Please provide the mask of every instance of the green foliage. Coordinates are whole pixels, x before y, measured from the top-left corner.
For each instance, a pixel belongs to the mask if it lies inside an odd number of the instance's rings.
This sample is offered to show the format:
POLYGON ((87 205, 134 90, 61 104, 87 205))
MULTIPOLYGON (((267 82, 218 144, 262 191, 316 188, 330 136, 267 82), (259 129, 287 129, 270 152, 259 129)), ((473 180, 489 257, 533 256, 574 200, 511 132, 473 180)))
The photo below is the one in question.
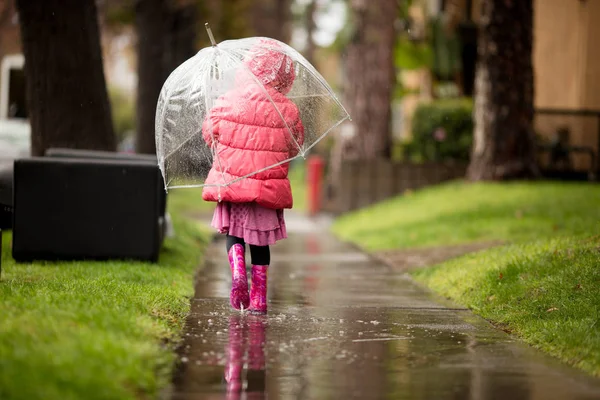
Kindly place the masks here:
POLYGON ((414 271, 415 278, 440 294, 450 298, 462 305, 470 307, 478 314, 506 330, 519 336, 527 342, 572 365, 582 369, 596 376, 600 376, 600 278, 600 236, 585 239, 549 239, 503 247, 461 257, 433 268, 414 271))
POLYGON ((471 99, 444 99, 418 105, 413 117, 412 133, 413 135, 412 142, 405 144, 405 150, 411 159, 417 161, 448 160, 469 161, 473 134, 473 105, 471 99))
POLYGON ((129 96, 121 90, 115 87, 111 87, 109 90, 109 94, 111 105, 113 122, 115 133, 120 142, 127 134, 135 129, 135 100, 130 96, 129 96))
POLYGON ((425 68, 430 68, 433 64, 433 52, 431 46, 425 42, 416 42, 404 37, 400 37, 397 41, 394 51, 394 55, 396 67, 401 69, 410 70, 425 68))
MULTIPOLYGON (((186 201, 169 203, 178 237, 166 240, 159 264, 120 261, 102 262, 42 262, 16 264, 10 255, 11 233, 3 232, 2 274, 0 288, 0 399, 135 399, 156 397, 170 382, 174 359, 174 347, 179 338, 190 305, 189 298, 193 292, 193 275, 201 260, 201 253, 208 241, 208 233, 193 221, 185 220, 174 204, 185 205, 186 201)), ((196 199, 196 207, 202 204, 202 200, 196 199)))
MULTIPOLYGON (((429 41, 423 40, 415 40, 411 39, 410 32, 408 30, 399 32, 394 49, 394 57, 396 68, 407 70, 412 70, 424 68, 429 68, 433 67, 434 57, 433 49, 429 41)), ((408 25, 410 18, 409 10, 412 5, 413 1, 401 1, 399 7, 399 16, 400 21, 405 21, 408 25)))

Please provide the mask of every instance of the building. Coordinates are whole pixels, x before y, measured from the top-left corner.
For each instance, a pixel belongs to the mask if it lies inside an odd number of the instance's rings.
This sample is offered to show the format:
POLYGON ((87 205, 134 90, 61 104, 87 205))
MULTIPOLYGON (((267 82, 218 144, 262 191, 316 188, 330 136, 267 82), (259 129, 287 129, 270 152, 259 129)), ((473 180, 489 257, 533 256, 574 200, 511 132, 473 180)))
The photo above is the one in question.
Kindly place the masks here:
MULTIPOLYGON (((543 140, 552 141, 561 139, 569 145, 593 151, 598 155, 600 138, 600 53, 594 51, 595 39, 600 37, 600 13, 600 0, 534 0, 534 32, 533 55, 536 116, 535 121, 535 132, 543 140)), ((414 3, 411 15, 415 24, 424 25, 430 17, 443 14, 449 26, 456 29, 463 21, 470 20, 476 24, 480 15, 481 0, 422 0, 414 3)), ((406 96, 402 102, 404 125, 400 136, 410 136, 410 117, 419 102, 430 100, 432 92, 431 75, 427 69, 403 72, 402 78, 405 85, 417 90, 416 94, 406 96)), ((579 170, 590 170, 593 166, 588 153, 580 152, 572 155, 573 166, 579 170)), ((464 88, 465 82, 458 76, 456 81, 464 88)), ((547 162, 547 157, 541 157, 541 162, 547 162)))
MULTIPOLYGON (((536 128, 541 135, 552 136, 561 128, 567 128, 569 132, 569 141, 571 145, 591 148, 598 155, 600 137, 600 54, 595 50, 597 45, 596 41, 600 36, 600 0, 534 0, 534 56, 535 84, 536 128), (564 115, 550 115, 545 110, 564 110, 564 115)), ((578 155, 573 158, 576 169, 586 169, 590 167, 590 158, 584 155, 578 155)))

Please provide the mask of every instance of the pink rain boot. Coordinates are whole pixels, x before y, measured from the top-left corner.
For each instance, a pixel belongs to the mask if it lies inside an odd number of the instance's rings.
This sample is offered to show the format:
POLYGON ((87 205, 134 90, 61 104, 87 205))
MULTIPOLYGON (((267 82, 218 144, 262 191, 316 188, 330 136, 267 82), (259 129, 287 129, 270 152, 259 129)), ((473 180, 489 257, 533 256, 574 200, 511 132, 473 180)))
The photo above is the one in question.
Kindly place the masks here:
POLYGON ((232 276, 232 287, 230 295, 230 302, 232 307, 236 309, 248 309, 250 302, 248 292, 248 283, 245 260, 245 247, 238 243, 232 246, 229 252, 229 259, 232 276))
POLYGON ((256 314, 267 314, 267 272, 268 266, 264 265, 252 265, 252 283, 250 293, 250 306, 249 311, 256 314))

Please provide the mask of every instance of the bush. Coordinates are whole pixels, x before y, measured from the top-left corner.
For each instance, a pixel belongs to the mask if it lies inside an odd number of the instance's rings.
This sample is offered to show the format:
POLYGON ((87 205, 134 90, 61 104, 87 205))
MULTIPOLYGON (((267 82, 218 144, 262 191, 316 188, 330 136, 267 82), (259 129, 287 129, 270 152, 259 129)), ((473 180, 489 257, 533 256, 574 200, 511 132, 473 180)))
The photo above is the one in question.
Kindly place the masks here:
POLYGON ((439 100, 418 106, 413 117, 413 123, 412 128, 413 138, 410 143, 405 144, 405 154, 411 159, 417 161, 438 161, 445 160, 468 161, 470 156, 473 134, 473 120, 472 116, 473 106, 471 99, 463 98, 459 99, 449 99, 439 100))

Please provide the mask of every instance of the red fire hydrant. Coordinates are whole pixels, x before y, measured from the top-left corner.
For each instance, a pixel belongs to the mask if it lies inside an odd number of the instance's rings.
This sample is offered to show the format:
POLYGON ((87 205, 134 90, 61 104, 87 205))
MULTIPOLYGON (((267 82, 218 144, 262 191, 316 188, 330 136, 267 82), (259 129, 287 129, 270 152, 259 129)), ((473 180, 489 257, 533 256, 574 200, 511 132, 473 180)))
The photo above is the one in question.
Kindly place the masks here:
POLYGON ((308 211, 309 215, 314 216, 320 211, 321 203, 321 194, 323 177, 323 173, 325 162, 320 156, 314 155, 308 158, 307 163, 307 171, 308 211))

